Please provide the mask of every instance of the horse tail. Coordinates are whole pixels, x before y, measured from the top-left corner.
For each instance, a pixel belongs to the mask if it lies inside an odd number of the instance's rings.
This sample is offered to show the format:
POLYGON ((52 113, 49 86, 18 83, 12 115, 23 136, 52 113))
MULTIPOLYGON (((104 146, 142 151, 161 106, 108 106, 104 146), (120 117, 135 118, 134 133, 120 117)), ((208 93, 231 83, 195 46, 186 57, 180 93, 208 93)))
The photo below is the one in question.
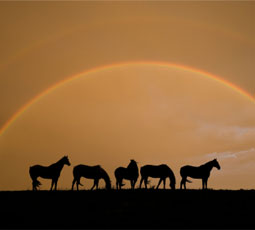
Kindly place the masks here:
POLYGON ((33 166, 29 167, 29 174, 31 178, 32 180, 33 178, 33 177, 32 173, 33 175, 32 170, 33 167, 31 167, 33 166))
POLYGON ((37 180, 33 180, 33 183, 34 187, 39 187, 41 185, 40 181, 36 179, 37 180))
POLYGON ((191 183, 193 182, 191 181, 187 179, 186 178, 186 182, 191 183))
MULTIPOLYGON (((34 166, 30 166, 32 167, 29 167, 29 174, 31 178, 33 181, 37 181, 37 176, 35 175, 34 166)), ((38 182, 40 183, 39 180, 38 182)))

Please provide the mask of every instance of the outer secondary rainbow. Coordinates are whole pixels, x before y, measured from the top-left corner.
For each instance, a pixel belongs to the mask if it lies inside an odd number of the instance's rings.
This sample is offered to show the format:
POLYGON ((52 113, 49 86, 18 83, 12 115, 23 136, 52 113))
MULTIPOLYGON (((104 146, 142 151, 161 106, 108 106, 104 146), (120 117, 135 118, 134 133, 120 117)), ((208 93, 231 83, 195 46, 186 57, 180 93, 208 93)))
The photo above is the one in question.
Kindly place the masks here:
POLYGON ((34 104, 45 96, 61 87, 62 86, 74 80, 84 76, 88 74, 99 72, 108 69, 113 69, 117 67, 121 67, 137 65, 159 66, 173 68, 197 74, 213 80, 220 83, 225 85, 225 86, 234 90, 240 94, 245 97, 253 103, 255 103, 255 98, 250 94, 241 88, 226 80, 220 77, 204 71, 191 67, 174 63, 163 62, 149 61, 137 61, 135 62, 124 62, 101 66, 90 69, 74 75, 63 80, 58 82, 40 93, 33 98, 16 111, 5 123, 0 130, 0 136, 2 136, 7 129, 24 113, 34 104))

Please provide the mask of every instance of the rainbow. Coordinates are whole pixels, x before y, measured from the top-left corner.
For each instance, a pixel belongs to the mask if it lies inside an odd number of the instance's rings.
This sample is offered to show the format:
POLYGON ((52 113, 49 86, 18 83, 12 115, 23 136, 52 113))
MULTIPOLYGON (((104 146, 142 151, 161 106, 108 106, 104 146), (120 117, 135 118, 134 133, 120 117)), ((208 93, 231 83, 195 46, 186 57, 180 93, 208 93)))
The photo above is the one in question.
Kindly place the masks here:
POLYGON ((16 111, 5 123, 0 130, 0 136, 2 136, 9 127, 24 113, 34 104, 47 95, 68 83, 92 73, 96 73, 104 70, 113 69, 117 67, 123 67, 137 65, 154 66, 174 68, 178 70, 182 70, 187 72, 194 73, 213 80, 220 83, 233 90, 234 90, 241 95, 245 97, 253 103, 255 104, 255 98, 250 94, 241 88, 226 80, 220 77, 204 71, 191 67, 174 63, 163 62, 149 61, 136 61, 134 62, 126 62, 116 63, 108 65, 104 65, 90 69, 74 75, 56 83, 40 93, 33 98, 16 111))

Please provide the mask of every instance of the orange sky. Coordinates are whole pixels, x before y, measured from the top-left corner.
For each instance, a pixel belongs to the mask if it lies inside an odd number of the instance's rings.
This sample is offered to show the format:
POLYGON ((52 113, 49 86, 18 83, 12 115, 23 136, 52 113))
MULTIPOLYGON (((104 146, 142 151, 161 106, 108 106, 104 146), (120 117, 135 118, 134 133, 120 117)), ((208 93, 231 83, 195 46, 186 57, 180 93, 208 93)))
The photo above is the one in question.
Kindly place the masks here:
MULTIPOLYGON (((230 189, 251 188, 255 187, 252 179, 255 175, 255 148, 254 144, 255 130, 255 104, 233 89, 200 74, 170 67, 148 64, 136 65, 137 61, 175 63, 211 73, 220 77, 240 87, 250 94, 255 95, 254 81, 255 31, 255 2, 0 2, 1 35, 0 72, 1 76, 0 93, 1 110, 0 119, 1 127, 21 108, 29 101, 50 87, 65 79, 92 68, 126 62, 130 64, 83 75, 78 79, 58 88, 37 101, 20 115, 0 137, 0 190, 19 190, 31 188, 31 181, 28 174, 28 167, 33 164, 48 165, 55 162, 65 154, 69 155, 72 166, 64 168, 59 183, 59 188, 70 189, 72 178, 72 167, 80 163, 90 165, 101 164, 109 174, 114 184, 113 170, 119 166, 127 166, 130 159, 136 159, 140 165, 166 163, 173 169, 179 186, 179 168, 185 164, 198 165, 217 157, 223 169, 219 171, 213 169, 208 187, 230 189)), ((201 188, 201 182, 194 180, 189 188, 201 188)), ((39 179, 43 184, 42 189, 48 189, 50 181, 39 179)), ((91 185, 90 180, 84 188, 91 185)))

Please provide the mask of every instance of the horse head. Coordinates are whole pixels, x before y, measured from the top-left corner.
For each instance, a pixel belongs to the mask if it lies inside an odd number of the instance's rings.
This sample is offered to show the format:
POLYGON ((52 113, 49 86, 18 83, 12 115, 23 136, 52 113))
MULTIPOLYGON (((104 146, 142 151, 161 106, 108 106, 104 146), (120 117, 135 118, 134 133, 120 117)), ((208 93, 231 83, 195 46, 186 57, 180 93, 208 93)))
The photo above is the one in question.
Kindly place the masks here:
POLYGON ((111 190, 111 180, 109 180, 106 184, 106 188, 107 190, 111 190))
POLYGON ((126 167, 130 169, 130 168, 134 168, 132 169, 136 168, 134 169, 138 168, 137 163, 135 160, 131 159, 129 165, 126 167))
POLYGON ((170 185, 171 189, 174 190, 175 190, 175 186, 176 184, 174 180, 174 182, 172 181, 171 180, 170 185))
POLYGON ((217 160, 218 159, 214 159, 213 162, 213 166, 217 168, 219 171, 221 168, 217 160))
POLYGON ((64 164, 68 165, 69 167, 71 165, 70 160, 69 162, 68 156, 64 156, 62 159, 64 164))
POLYGON ((129 165, 133 164, 131 165, 137 165, 138 161, 137 163, 134 159, 132 159, 131 158, 130 163, 129 165))

